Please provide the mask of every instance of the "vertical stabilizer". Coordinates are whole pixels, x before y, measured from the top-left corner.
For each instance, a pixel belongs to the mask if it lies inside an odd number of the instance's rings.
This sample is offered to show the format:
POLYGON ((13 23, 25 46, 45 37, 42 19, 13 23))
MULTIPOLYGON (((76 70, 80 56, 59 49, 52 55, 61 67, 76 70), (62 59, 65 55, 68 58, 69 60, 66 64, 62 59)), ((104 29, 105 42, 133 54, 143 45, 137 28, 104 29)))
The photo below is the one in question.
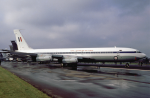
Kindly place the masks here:
POLYGON ((31 49, 26 42, 23 37, 19 30, 20 29, 15 29, 14 31, 14 35, 15 34, 18 47, 18 50, 30 50, 31 49))
POLYGON ((11 45, 9 45, 10 49, 10 51, 13 51, 13 46, 11 45))
POLYGON ((18 47, 15 41, 11 41, 13 47, 13 51, 18 50, 18 47))

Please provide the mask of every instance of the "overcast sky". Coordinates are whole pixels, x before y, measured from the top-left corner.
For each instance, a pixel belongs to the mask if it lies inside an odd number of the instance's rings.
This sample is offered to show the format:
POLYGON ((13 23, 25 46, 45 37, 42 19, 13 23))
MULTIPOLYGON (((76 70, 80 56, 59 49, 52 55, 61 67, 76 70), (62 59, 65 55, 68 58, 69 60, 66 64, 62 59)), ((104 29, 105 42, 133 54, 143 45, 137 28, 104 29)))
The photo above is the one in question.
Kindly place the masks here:
POLYGON ((88 48, 95 47, 115 47, 113 46, 122 47, 129 47, 137 49, 145 53, 150 58, 150 0, 0 0, 0 48, 9 48, 8 45, 11 45, 10 40, 16 40, 15 36, 13 32, 14 29, 22 29, 21 32, 29 46, 36 49, 41 48, 88 48))

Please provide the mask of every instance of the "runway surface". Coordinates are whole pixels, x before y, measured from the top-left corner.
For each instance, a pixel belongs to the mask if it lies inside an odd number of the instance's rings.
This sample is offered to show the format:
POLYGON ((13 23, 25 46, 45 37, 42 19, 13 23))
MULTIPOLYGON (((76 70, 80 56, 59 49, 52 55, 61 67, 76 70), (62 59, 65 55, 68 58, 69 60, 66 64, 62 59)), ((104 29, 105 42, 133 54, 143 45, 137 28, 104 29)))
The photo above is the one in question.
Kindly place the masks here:
POLYGON ((60 67, 60 64, 38 64, 36 63, 30 64, 18 62, 19 63, 13 62, 2 62, 1 66, 6 69, 18 76, 26 81, 39 89, 45 93, 46 93, 51 96, 53 96, 57 98, 150 98, 150 71, 147 66, 148 70, 139 69, 141 68, 136 69, 130 68, 122 68, 124 67, 116 68, 117 67, 112 68, 107 66, 108 67, 102 67, 99 69, 95 67, 97 66, 81 66, 82 64, 76 68, 78 70, 74 70, 69 67, 60 67))

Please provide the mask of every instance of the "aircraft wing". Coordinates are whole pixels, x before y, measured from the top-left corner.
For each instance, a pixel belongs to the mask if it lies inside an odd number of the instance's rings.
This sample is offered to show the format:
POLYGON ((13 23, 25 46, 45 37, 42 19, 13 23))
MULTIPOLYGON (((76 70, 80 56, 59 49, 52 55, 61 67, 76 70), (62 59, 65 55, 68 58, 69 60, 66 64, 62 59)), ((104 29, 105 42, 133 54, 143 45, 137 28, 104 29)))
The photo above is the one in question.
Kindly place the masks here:
POLYGON ((60 59, 58 58, 62 59, 63 57, 63 55, 52 55, 52 58, 55 58, 60 59))
POLYGON ((62 63, 76 63, 80 61, 84 61, 89 60, 87 61, 92 60, 94 60, 89 57, 80 56, 76 56, 64 55, 59 55, 55 54, 55 56, 53 53, 52 58, 54 58, 58 59, 62 61, 62 63))
POLYGON ((0 51, 0 53, 9 53, 11 52, 5 51, 0 51))
POLYGON ((66 58, 71 58, 84 59, 90 59, 90 57, 86 57, 82 56, 83 57, 78 56, 74 56, 66 55, 61 55, 53 54, 52 57, 54 58, 58 58, 56 59, 63 58, 61 59, 66 58))
POLYGON ((37 56, 37 54, 35 53, 30 53, 18 52, 12 52, 14 51, 10 52, 12 54, 17 55, 28 56, 26 55, 33 56, 37 56))
POLYGON ((4 49, 0 49, 0 53, 10 53, 10 50, 4 49))

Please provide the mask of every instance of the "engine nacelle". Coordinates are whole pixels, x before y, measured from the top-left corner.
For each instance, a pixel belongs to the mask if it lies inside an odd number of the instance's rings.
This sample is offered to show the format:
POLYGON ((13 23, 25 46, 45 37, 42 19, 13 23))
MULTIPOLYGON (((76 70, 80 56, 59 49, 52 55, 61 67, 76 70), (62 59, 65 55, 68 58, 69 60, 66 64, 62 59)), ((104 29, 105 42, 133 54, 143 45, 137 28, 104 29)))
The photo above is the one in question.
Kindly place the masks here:
POLYGON ((58 62, 58 59, 54 58, 51 60, 54 62, 58 62))
POLYGON ((77 63, 78 62, 77 58, 69 58, 67 59, 62 59, 62 62, 65 63, 77 63))
POLYGON ((36 61, 41 61, 39 62, 44 61, 52 61, 52 56, 50 55, 41 54, 36 57, 36 61))

